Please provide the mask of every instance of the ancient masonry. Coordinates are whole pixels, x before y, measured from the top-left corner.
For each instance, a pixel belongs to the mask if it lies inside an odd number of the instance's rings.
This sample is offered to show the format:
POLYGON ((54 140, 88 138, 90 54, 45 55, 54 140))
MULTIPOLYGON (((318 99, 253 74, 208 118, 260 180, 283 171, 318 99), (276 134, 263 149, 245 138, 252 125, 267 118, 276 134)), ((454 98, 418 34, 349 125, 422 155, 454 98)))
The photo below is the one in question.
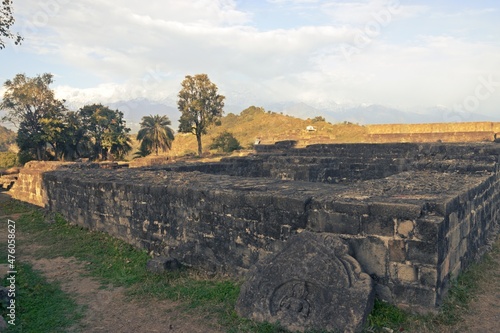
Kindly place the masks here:
MULTIPOLYGON (((72 164, 41 174, 35 165, 22 171, 12 191, 16 197, 41 205, 60 213, 72 223, 107 232, 141 248, 178 259, 181 263, 220 273, 242 276, 258 262, 286 247, 286 242, 291 236, 304 232, 336 234, 347 244, 349 253, 371 277, 378 297, 400 306, 420 310, 433 310, 441 303, 453 278, 486 251, 492 238, 497 234, 500 216, 499 143, 459 144, 369 144, 313 145, 300 149, 293 148, 293 142, 281 142, 274 145, 257 145, 257 154, 247 157, 227 158, 218 163, 200 164, 172 164, 156 167, 112 170, 92 168, 93 164, 72 164)), ((304 294, 306 283, 292 286, 304 294)))

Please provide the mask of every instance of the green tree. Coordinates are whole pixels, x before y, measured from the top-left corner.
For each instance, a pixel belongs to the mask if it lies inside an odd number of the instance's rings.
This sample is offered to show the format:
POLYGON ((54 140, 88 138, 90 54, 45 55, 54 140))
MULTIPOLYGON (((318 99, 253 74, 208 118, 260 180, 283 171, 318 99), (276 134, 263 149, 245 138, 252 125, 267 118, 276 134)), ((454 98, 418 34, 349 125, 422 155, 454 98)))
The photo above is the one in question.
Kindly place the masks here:
POLYGON ((10 30, 11 26, 14 24, 15 20, 12 13, 13 11, 12 4, 12 0, 2 0, 2 3, 0 5, 0 50, 5 48, 5 43, 4 39, 12 39, 16 45, 20 44, 23 39, 19 34, 14 35, 10 30))
POLYGON ((149 150, 150 151, 154 151, 157 156, 160 148, 164 151, 171 148, 172 142, 174 139, 174 131, 170 128, 171 122, 167 116, 153 115, 148 116, 144 116, 141 121, 140 128, 136 139, 141 141, 141 147, 144 145, 143 151, 149 150))
POLYGON ((88 157, 90 154, 90 147, 88 139, 85 132, 85 128, 78 113, 73 111, 68 111, 63 119, 64 125, 64 129, 60 136, 60 140, 58 144, 61 148, 63 154, 62 158, 69 160, 73 160, 82 157, 88 157))
POLYGON ((123 118, 123 113, 118 110, 112 110, 108 107, 101 104, 94 104, 85 106, 78 111, 77 115, 82 125, 83 132, 81 133, 82 137, 80 141, 75 147, 87 152, 89 158, 101 160, 106 160, 112 156, 116 159, 121 159, 131 150, 130 139, 128 135, 130 129, 126 127, 125 121, 123 118))
POLYGON ((134 159, 145 157, 151 154, 152 152, 149 147, 150 145, 148 144, 146 139, 142 141, 138 151, 134 153, 134 159))
POLYGON ((222 116, 223 112, 224 102, 225 97, 217 93, 218 89, 216 85, 210 81, 206 74, 198 74, 194 76, 186 76, 182 83, 182 88, 178 95, 178 110, 182 113, 179 126, 179 132, 184 133, 191 133, 196 135, 198 146, 198 155, 202 156, 202 135, 206 134, 208 127, 222 116))
POLYGON ((226 132, 224 132, 215 138, 210 146, 210 149, 216 149, 223 152, 229 153, 235 150, 238 150, 242 148, 238 140, 234 137, 232 133, 226 132))
POLYGON ((54 96, 54 92, 48 87, 53 81, 53 75, 45 72, 45 74, 30 78, 23 74, 17 74, 13 80, 7 80, 3 86, 6 88, 0 108, 8 112, 1 120, 12 122, 18 129, 18 133, 16 141, 20 149, 20 151, 27 155, 31 155, 38 160, 43 160, 48 158, 48 151, 51 146, 53 151, 57 151, 57 142, 59 141, 62 130, 62 119, 66 110, 64 105, 64 101, 59 101, 54 96))

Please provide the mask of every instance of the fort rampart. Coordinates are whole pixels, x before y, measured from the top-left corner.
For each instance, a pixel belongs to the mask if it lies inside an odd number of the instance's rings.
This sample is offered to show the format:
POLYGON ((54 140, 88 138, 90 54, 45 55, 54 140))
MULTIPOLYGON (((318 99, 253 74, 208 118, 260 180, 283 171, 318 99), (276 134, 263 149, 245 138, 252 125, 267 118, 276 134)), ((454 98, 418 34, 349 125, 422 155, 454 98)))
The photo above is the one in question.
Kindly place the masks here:
POLYGON ((228 158, 217 163, 177 164, 145 168, 109 170, 76 163, 53 171, 35 170, 36 166, 24 169, 12 191, 15 197, 35 203, 62 214, 68 221, 95 230, 101 230, 148 251, 173 257, 184 263, 218 273, 241 276, 260 259, 281 248, 289 237, 304 230, 338 234, 349 243, 351 253, 375 282, 378 296, 397 305, 432 311, 440 304, 453 278, 484 253, 498 229, 500 214, 499 144, 491 143, 472 144, 366 144, 314 145, 299 149, 293 148, 293 141, 274 145, 257 146, 257 154, 248 157, 228 158))

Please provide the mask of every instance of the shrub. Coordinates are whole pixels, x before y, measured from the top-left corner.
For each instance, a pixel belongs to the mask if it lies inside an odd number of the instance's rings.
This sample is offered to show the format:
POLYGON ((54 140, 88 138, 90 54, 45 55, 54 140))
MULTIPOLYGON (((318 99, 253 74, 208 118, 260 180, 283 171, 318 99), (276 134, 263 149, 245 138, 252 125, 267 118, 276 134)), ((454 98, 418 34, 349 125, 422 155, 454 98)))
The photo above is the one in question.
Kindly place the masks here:
POLYGON ((235 150, 238 150, 242 148, 238 140, 234 137, 232 133, 226 132, 224 132, 215 138, 210 146, 210 149, 215 149, 222 152, 229 153, 235 150))
POLYGON ((10 152, 0 152, 0 168, 9 168, 14 166, 17 165, 17 158, 16 153, 10 152))

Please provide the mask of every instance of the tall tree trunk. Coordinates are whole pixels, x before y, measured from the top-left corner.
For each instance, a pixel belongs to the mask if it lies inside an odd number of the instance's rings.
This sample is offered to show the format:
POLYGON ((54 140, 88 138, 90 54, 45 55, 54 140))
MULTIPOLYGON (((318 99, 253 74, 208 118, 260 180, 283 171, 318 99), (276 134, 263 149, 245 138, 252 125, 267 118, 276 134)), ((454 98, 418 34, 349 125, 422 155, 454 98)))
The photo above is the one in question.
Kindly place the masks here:
POLYGON ((202 148, 201 133, 200 134, 196 134, 198 146, 198 154, 201 158, 202 154, 202 148))

